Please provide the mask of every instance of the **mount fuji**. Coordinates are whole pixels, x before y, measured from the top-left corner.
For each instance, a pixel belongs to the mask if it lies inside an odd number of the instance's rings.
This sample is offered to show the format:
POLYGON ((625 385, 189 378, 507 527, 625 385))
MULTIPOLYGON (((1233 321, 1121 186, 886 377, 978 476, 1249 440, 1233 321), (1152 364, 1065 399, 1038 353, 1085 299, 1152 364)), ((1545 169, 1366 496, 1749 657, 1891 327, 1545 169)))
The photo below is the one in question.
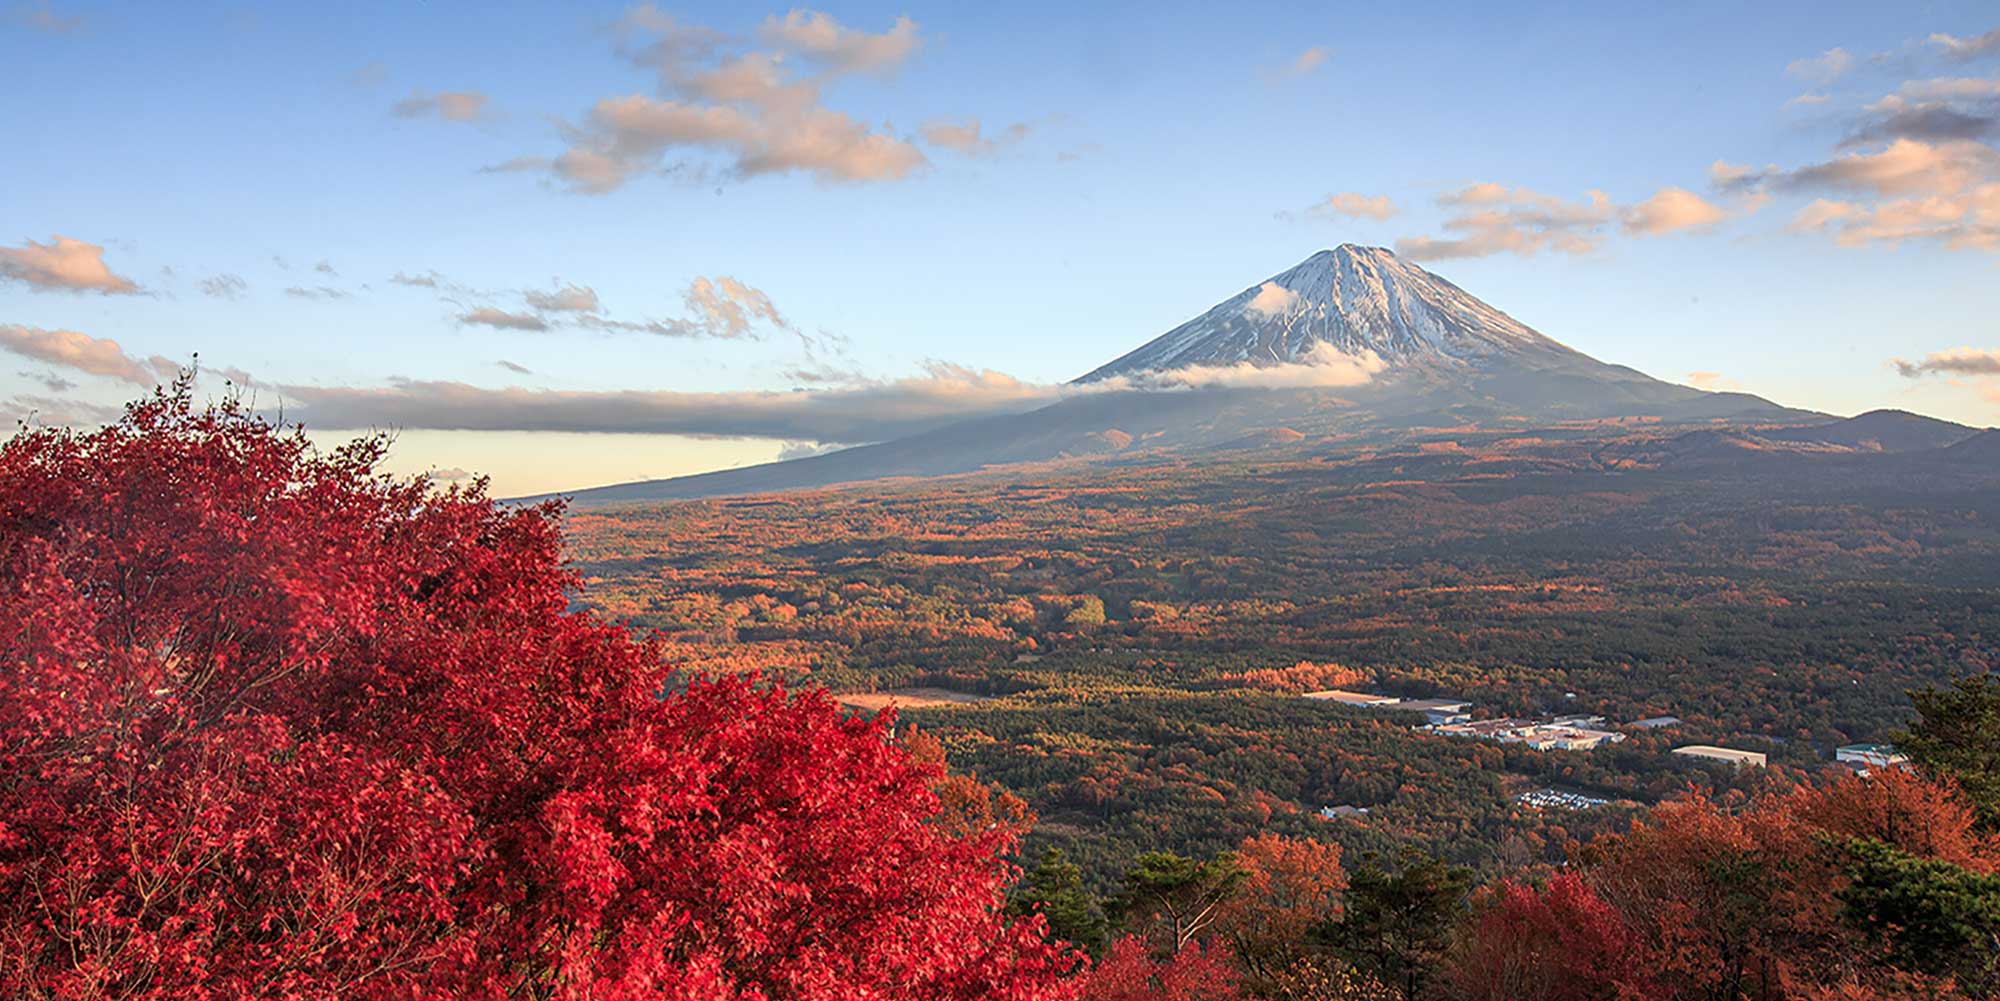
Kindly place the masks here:
POLYGON ((1546 427, 1565 422, 1641 417, 1658 424, 1806 425, 1828 419, 1742 393, 1714 393, 1671 384, 1568 348, 1386 248, 1346 245, 1321 251, 1075 380, 1061 400, 1030 412, 963 421, 911 436, 805 458, 691 476, 583 490, 570 496, 583 504, 764 492, 891 477, 942 475, 1011 464, 1088 456, 1173 453, 1186 456, 1258 442, 1338 439, 1356 443, 1389 439, 1426 427, 1546 427))
POLYGON ((1150 342, 1078 379, 1079 383, 1193 366, 1290 364, 1304 361, 1320 348, 1351 355, 1372 355, 1393 366, 1449 367, 1513 355, 1579 355, 1387 249, 1349 245, 1316 253, 1297 265, 1243 291, 1150 342))
POLYGON ((1377 373, 1364 395, 1379 417, 1450 406, 1473 416, 1557 419, 1632 416, 1690 419, 1779 415, 1784 409, 1747 394, 1706 392, 1660 381, 1631 368, 1602 362, 1542 334, 1438 276, 1384 248, 1347 245, 1317 253, 1075 381, 1079 386, 1122 379, 1154 383, 1177 371, 1279 367, 1342 358, 1355 359, 1377 373))

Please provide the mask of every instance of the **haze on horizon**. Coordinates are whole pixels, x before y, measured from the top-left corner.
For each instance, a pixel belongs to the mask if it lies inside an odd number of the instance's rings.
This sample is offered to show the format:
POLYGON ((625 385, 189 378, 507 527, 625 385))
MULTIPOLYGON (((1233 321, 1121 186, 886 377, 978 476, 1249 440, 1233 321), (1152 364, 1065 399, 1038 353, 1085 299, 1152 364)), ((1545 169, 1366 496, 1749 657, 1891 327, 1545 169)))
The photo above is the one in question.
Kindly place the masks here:
POLYGON ((90 427, 200 354, 204 393, 235 383, 328 441, 393 422, 400 470, 491 474, 497 494, 531 493, 726 468, 1042 404, 1073 380, 1317 250, 1349 242, 1389 247, 1565 345, 1664 379, 1842 415, 1891 406, 1979 426, 2000 423, 2000 23, 1989 4, 1693 5, 1670 11, 1580 13, 1551 4, 1508 13, 1255 5, 1224 16, 1195 8, 917 5, 750 9, 718 4, 280 9, 45 1, 0 6, 0 58, 35 86, 0 109, 0 124, 27 152, 0 161, 0 408, 10 418, 90 427))

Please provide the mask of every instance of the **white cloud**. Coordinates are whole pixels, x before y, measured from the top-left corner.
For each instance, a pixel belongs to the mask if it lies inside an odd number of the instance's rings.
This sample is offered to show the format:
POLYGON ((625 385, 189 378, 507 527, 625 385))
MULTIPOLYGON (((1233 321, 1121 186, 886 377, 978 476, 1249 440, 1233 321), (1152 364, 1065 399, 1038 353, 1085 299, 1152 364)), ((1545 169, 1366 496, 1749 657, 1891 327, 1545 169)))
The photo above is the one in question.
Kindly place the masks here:
POLYGON ((770 17, 760 26, 759 35, 766 43, 785 49, 822 64, 836 73, 882 73, 896 69, 923 47, 917 24, 906 16, 899 16, 888 31, 878 34, 846 28, 825 13, 795 9, 782 18, 770 17))
POLYGON ((825 443, 813 441, 791 441, 783 444, 777 456, 778 461, 806 458, 838 451, 850 446, 839 443, 825 443))
POLYGON ((1845 247, 1930 240, 1953 250, 2000 251, 2000 152, 1980 143, 1961 140, 1933 143, 1899 138, 1878 151, 1849 154, 1791 170, 1730 168, 1719 175, 1727 186, 1745 190, 1820 191, 1857 197, 1815 199, 1796 214, 1790 227, 1793 231, 1827 235, 1845 247))
POLYGON ((1661 189, 1646 201, 1628 207, 1621 212, 1623 229, 1630 235, 1651 236, 1710 227, 1724 220, 1728 216, 1723 210, 1685 189, 1670 186, 1661 189))
POLYGON ((30 239, 19 248, 0 247, 0 281, 18 281, 40 291, 96 292, 103 294, 137 294, 141 289, 129 279, 114 273, 103 262, 103 247, 56 234, 47 245, 30 239))
POLYGON ((1285 316, 1295 311, 1300 299, 1298 294, 1275 283, 1267 281, 1259 289, 1257 293, 1244 305, 1245 312, 1267 317, 1285 316))
POLYGON ((1825 187, 1867 192, 1878 195, 1928 195, 1960 193, 2000 174, 2000 151, 1975 142, 1929 143, 1911 139, 1898 139, 1877 152, 1847 154, 1826 162, 1804 166, 1771 179, 1780 186, 1790 188, 1825 187))
POLYGON ((1710 392, 1740 392, 1743 388, 1739 382, 1720 373, 1709 371, 1695 371, 1687 374, 1687 384, 1695 388, 1710 392))
POLYGON ((635 94, 598 100, 581 123, 564 127, 568 148, 554 159, 520 158, 495 168, 549 170, 576 192, 598 194, 618 189, 636 176, 670 170, 664 159, 673 152, 718 155, 731 173, 744 177, 797 172, 828 182, 866 183, 902 179, 928 163, 916 145, 823 104, 825 86, 845 75, 891 71, 921 47, 916 24, 904 17, 878 35, 845 27, 826 14, 802 10, 766 21, 758 33, 771 49, 740 51, 725 35, 682 24, 648 6, 629 13, 621 28, 640 44, 627 55, 657 73, 662 97, 635 94))
POLYGON ((1260 389, 1332 388, 1351 387, 1367 384, 1386 367, 1384 361, 1372 351, 1356 355, 1345 354, 1324 344, 1315 344, 1299 361, 1287 364, 1257 365, 1246 362, 1223 366, 1195 366, 1106 379, 1090 385, 1101 390, 1139 389, 1144 390, 1222 388, 1260 389))

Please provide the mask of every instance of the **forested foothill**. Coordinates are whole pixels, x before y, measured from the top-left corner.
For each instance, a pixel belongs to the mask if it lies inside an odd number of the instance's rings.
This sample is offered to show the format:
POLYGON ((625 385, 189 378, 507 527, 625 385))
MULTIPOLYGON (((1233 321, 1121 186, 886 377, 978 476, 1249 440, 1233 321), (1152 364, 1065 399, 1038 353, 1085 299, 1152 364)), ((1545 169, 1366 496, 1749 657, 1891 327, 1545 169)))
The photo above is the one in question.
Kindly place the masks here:
POLYGON ((1029 848, 1061 847, 1104 890, 1137 852, 1214 853, 1267 830, 1389 853, 1411 843, 1487 874, 1563 859, 1569 842, 1624 828, 1644 810, 1697 789, 1733 810, 1753 796, 1827 778, 1837 746, 1890 740, 1913 713, 1907 690, 1994 671, 2000 656, 2000 469, 1935 452, 1802 454, 1714 444, 1715 433, 1617 422, 1516 434, 1447 428, 1368 448, 1309 440, 1198 462, 1052 464, 1040 470, 790 494, 572 511, 569 548, 597 610, 662 635, 690 670, 755 669, 847 693, 942 689, 972 696, 947 705, 908 698, 902 714, 940 737, 955 762, 1021 795, 1041 816, 1029 848), (1297 697, 1328 688, 1467 700, 1478 717, 1596 714, 1628 739, 1587 752, 1548 751, 1429 735, 1416 714, 1351 708, 1297 697), (1694 743, 1766 753, 1767 770, 1705 765, 1667 752, 1694 743), (1547 786, 1611 801, 1590 811, 1533 810, 1514 797, 1547 786), (1322 821, 1324 807, 1366 807, 1367 815, 1322 821))

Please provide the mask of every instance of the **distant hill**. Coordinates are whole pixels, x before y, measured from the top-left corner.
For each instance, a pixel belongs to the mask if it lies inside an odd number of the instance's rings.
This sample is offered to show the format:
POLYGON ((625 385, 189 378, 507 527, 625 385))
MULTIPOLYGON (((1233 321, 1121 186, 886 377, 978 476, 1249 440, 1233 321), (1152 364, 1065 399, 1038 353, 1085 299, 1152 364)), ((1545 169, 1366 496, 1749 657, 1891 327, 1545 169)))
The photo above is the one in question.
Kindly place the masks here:
POLYGON ((1777 440, 1827 443, 1862 449, 1891 452, 1943 448, 1978 435, 1978 430, 1963 425, 1898 410, 1874 410, 1855 417, 1824 424, 1764 431, 1760 436, 1777 440))
POLYGON ((1955 462, 1980 463, 1991 463, 1995 469, 2000 469, 2000 429, 1983 431, 1962 440, 1942 450, 1942 455, 1955 462))
MULTIPOLYGON (((1750 394, 1707 392, 1665 382, 1568 348, 1386 249, 1347 245, 1324 251, 1225 300, 1199 316, 1077 380, 1067 398, 1029 413, 972 420, 918 435, 806 458, 684 477, 577 491, 572 497, 584 504, 766 492, 884 478, 969 472, 996 466, 1090 456, 1102 459, 1165 450, 1191 454, 1332 437, 1358 442, 1389 440, 1416 428, 1479 426, 1527 427, 1616 418, 1644 418, 1670 424, 1827 425, 1827 416, 1785 408, 1750 394)), ((1875 430, 1876 437, 1902 442, 1904 430, 1875 430)))

